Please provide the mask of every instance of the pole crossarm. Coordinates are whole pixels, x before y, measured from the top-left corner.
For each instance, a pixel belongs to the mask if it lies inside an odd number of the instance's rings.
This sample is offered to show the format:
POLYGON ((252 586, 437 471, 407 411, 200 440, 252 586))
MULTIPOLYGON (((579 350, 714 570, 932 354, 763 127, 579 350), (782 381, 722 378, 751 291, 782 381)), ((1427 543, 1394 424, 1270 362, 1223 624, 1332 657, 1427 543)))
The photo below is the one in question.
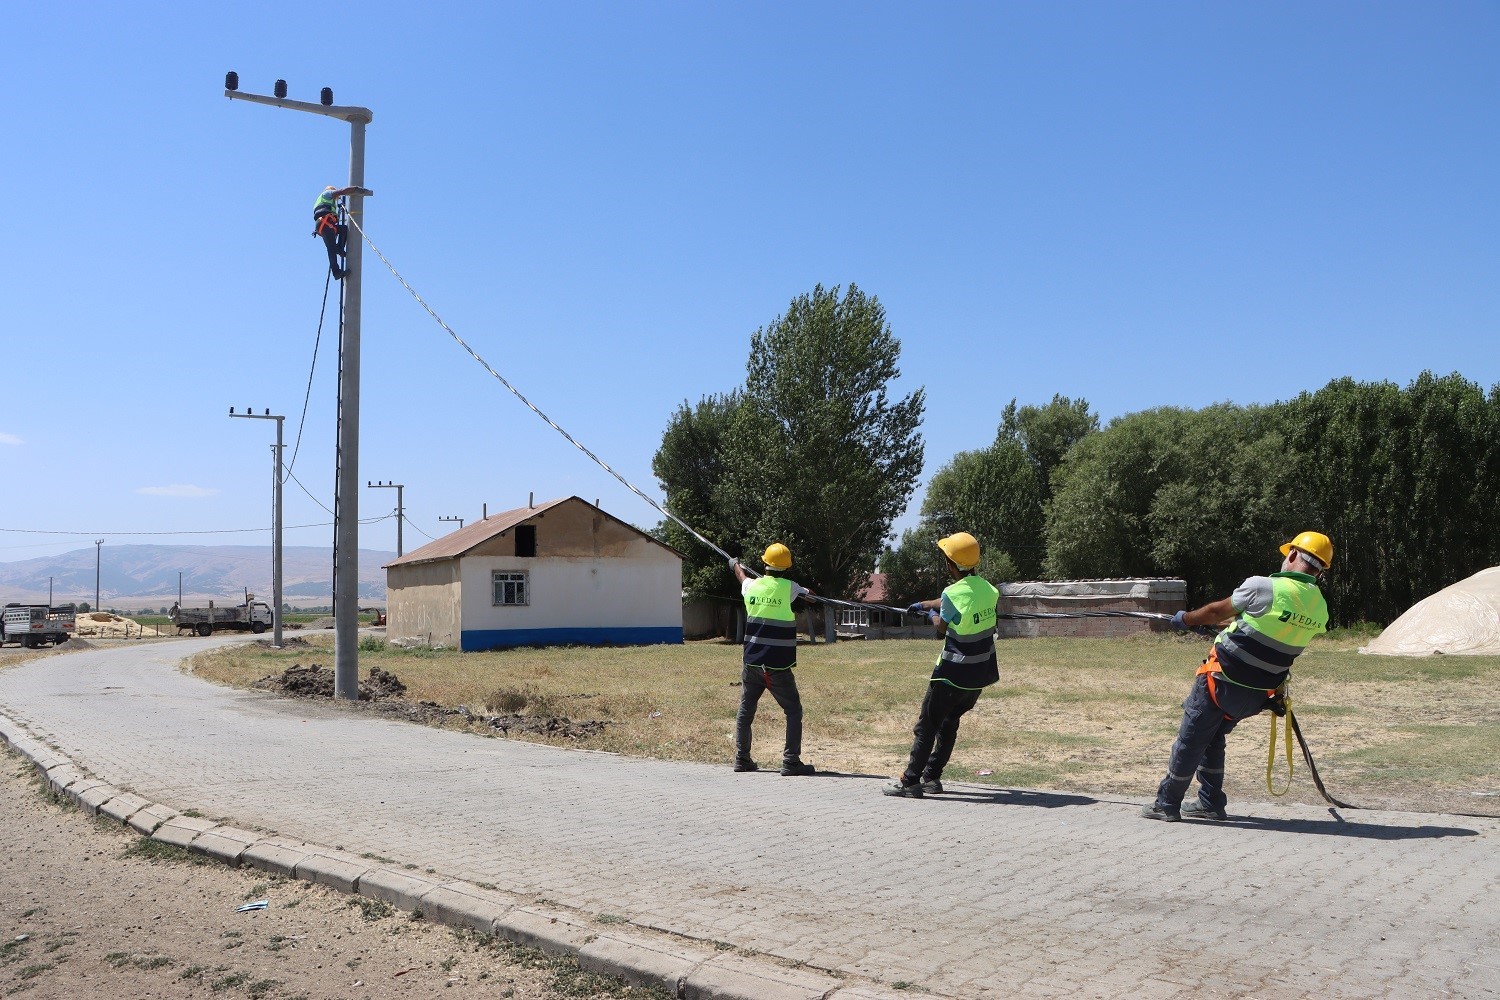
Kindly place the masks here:
POLYGON ((369 124, 373 119, 373 112, 366 108, 355 106, 327 106, 283 98, 226 90, 224 92, 226 98, 321 115, 355 123, 369 124))

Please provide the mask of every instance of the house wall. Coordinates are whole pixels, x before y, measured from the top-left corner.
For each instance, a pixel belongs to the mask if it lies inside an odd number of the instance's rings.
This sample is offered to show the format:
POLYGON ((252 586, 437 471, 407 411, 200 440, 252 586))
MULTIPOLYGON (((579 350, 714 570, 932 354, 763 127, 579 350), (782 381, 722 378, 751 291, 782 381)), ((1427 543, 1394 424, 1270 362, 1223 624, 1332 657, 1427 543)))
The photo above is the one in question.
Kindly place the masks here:
POLYGON ((571 503, 552 508, 532 521, 536 529, 536 557, 515 556, 515 529, 510 529, 476 548, 461 559, 462 649, 471 650, 570 643, 627 645, 682 642, 681 559, 674 553, 586 504, 571 503), (494 606, 492 576, 493 571, 527 571, 529 603, 525 606, 494 606))
POLYGON ((395 566, 387 568, 387 635, 392 639, 422 636, 432 645, 455 646, 459 644, 460 585, 457 559, 406 566, 395 566))

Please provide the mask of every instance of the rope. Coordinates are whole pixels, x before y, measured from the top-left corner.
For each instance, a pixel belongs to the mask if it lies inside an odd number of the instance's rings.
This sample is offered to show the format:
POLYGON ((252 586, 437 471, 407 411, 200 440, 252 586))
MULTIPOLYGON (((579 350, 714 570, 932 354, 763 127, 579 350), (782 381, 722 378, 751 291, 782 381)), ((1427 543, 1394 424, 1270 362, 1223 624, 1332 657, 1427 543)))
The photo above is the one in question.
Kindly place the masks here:
POLYGON ((415 300, 450 336, 462 348, 487 372, 541 419, 634 494, 660 513, 680 526, 697 540, 727 560, 731 557, 728 553, 639 489, 571 435, 542 411, 514 386, 491 366, 450 327, 407 281, 374 243, 351 215, 347 223, 353 226, 367 245, 415 300))
POLYGON ((331 269, 325 272, 325 283, 312 360, 294 447, 293 455, 285 467, 285 472, 289 476, 297 458, 306 418, 309 407, 310 396, 320 348, 321 333, 326 315, 326 306, 328 293, 332 278, 331 269))

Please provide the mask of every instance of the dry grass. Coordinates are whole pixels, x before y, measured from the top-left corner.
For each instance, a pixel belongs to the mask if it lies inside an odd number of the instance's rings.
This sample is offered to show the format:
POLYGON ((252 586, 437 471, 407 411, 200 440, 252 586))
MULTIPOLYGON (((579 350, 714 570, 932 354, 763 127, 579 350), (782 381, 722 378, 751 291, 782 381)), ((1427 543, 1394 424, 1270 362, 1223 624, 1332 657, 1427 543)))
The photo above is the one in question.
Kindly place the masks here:
MULTIPOLYGON (((965 719, 947 778, 1002 785, 1146 795, 1158 781, 1180 717, 1180 703, 1208 646, 1190 637, 1142 636, 1123 640, 1045 639, 1001 642, 1001 680, 965 719)), ((1490 681, 1500 675, 1500 657, 1410 659, 1360 656, 1354 651, 1362 639, 1323 639, 1299 660, 1293 700, 1325 780, 1337 796, 1364 804, 1500 812, 1500 790, 1500 690, 1490 681)), ((741 648, 721 642, 609 649, 570 648, 461 654, 369 649, 359 655, 362 673, 376 665, 401 677, 411 698, 471 709, 613 721, 587 747, 666 760, 730 761, 741 648)), ((796 674, 806 710, 804 757, 825 769, 885 776, 900 769, 938 643, 927 639, 803 645, 796 674)), ((332 665, 332 648, 276 652, 240 646, 202 656, 193 668, 204 678, 241 687, 295 663, 332 665)), ((1265 716, 1245 722, 1231 738, 1230 788, 1238 798, 1266 798, 1264 777, 1267 724, 1265 716)), ((755 724, 755 751, 762 762, 778 759, 782 714, 767 695, 755 724)), ((1318 801, 1299 757, 1291 801, 1318 801)))

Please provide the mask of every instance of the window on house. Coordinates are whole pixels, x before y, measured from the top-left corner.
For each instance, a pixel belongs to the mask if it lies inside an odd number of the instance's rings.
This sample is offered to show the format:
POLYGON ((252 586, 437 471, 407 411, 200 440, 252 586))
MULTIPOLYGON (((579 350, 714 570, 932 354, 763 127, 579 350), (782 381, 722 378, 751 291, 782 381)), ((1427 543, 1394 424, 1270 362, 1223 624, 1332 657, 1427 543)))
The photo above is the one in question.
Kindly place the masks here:
POLYGON ((493 582, 493 605, 498 606, 524 606, 529 604, 528 591, 528 574, 524 572, 513 572, 495 571, 492 576, 493 582))
POLYGON ((866 609, 840 609, 836 614, 836 625, 843 626, 868 627, 870 623, 870 612, 866 609))
POLYGON ((515 556, 520 557, 536 557, 536 529, 534 525, 520 525, 515 530, 515 556))

